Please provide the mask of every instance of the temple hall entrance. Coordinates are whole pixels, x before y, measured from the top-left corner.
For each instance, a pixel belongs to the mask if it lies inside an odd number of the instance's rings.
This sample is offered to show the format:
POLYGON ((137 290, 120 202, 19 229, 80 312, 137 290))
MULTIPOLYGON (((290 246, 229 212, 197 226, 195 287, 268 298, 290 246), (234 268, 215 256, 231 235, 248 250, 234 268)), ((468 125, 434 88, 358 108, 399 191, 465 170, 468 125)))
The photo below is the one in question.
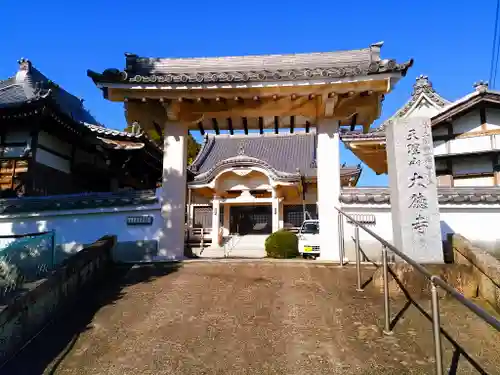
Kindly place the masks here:
POLYGON ((268 234, 272 233, 272 205, 250 205, 248 206, 232 206, 230 209, 230 233, 233 234, 245 235, 250 234, 268 234))

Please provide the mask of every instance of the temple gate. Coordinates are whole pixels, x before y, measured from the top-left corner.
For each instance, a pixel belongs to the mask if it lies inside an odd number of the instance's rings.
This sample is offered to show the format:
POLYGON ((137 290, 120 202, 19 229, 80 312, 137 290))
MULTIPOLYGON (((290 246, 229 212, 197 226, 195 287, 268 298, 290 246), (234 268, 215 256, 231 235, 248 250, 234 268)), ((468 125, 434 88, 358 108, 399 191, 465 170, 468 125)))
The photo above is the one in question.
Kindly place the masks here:
MULTIPOLYGON (((165 221, 159 252, 165 259, 183 259, 186 193, 186 138, 189 130, 199 130, 203 135, 206 129, 213 129, 216 134, 225 129, 232 135, 237 128, 247 133, 252 129, 258 129, 261 134, 267 129, 277 133, 285 129, 292 132, 299 127, 308 131, 314 127, 317 133, 316 159, 318 193, 317 198, 318 213, 321 221, 320 235, 321 259, 339 261, 338 234, 339 219, 335 207, 339 207, 340 190, 339 127, 355 128, 360 125, 366 133, 373 122, 380 114, 382 100, 412 64, 412 60, 402 63, 380 57, 381 42, 364 49, 323 53, 180 59, 162 58, 145 58, 132 54, 126 54, 126 70, 108 69, 101 73, 87 72, 108 100, 124 102, 128 123, 138 122, 143 128, 154 127, 164 138, 162 213, 165 221)), ((219 196, 213 196, 214 216, 212 222, 215 228, 220 221, 219 196)), ((274 213, 280 198, 278 192, 278 178, 270 198, 274 213)), ((278 225, 277 218, 273 217, 273 228, 278 225)))

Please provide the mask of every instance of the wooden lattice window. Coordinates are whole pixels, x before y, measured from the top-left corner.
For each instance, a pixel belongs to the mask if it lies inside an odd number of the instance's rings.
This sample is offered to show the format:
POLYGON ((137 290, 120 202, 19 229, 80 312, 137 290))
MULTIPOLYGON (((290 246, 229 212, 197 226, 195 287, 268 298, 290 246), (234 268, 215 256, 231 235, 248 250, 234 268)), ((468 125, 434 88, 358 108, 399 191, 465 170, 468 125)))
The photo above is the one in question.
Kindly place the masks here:
POLYGON ((213 213, 212 206, 199 206, 193 208, 194 213, 193 222, 193 227, 198 228, 211 228, 212 226, 213 213))
POLYGON ((28 171, 28 164, 27 160, 5 159, 0 159, 0 190, 6 190, 10 189, 15 190, 21 188, 23 184, 22 179, 22 175, 28 171))

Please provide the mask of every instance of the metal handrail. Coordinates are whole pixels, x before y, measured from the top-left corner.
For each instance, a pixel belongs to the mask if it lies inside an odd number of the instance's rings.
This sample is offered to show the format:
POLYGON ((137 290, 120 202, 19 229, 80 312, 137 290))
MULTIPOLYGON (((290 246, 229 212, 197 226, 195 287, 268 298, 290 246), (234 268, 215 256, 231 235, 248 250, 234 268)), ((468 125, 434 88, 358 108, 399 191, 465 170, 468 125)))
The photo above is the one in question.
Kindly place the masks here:
POLYGON ((443 289, 452 296, 458 301, 468 308, 478 316, 498 331, 500 332, 500 321, 490 314, 471 301, 458 291, 438 276, 432 276, 432 281, 443 289))
MULTIPOLYGON (((363 291, 361 283, 360 249, 359 232, 359 228, 362 229, 382 244, 383 281, 384 297, 384 334, 391 335, 392 331, 390 324, 389 290, 388 283, 389 269, 387 257, 387 248, 416 269, 426 278, 431 282, 431 296, 432 318, 436 362, 436 374, 443 375, 443 367, 439 302, 437 287, 438 285, 459 302, 470 310, 498 331, 500 332, 500 321, 475 304, 454 288, 438 276, 432 274, 423 266, 399 250, 393 245, 356 220, 351 216, 336 207, 339 214, 339 228, 343 225, 343 217, 348 218, 355 227, 355 247, 357 282, 357 291, 363 291)), ((343 230, 342 228, 341 245, 339 249, 341 262, 343 264, 344 249, 343 248, 343 230)))
POLYGON ((381 244, 389 249, 401 258, 413 266, 421 272, 424 276, 430 280, 433 275, 425 268, 420 264, 416 262, 408 256, 399 250, 393 245, 365 226, 357 221, 351 216, 340 210, 341 209, 335 208, 339 213, 347 218, 362 229, 380 242, 381 244))

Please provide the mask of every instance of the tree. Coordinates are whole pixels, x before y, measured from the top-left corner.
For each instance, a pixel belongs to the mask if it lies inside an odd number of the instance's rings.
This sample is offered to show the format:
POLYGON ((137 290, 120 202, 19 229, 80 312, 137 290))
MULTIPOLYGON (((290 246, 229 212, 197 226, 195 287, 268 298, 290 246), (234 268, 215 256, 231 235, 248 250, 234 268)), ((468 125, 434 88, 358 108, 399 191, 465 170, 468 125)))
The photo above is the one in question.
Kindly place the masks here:
MULTIPOLYGON (((187 163, 189 166, 193 162, 201 148, 201 146, 194 138, 190 133, 188 133, 187 144, 187 163)), ((154 128, 150 128, 150 129, 146 131, 147 134, 151 140, 161 147, 163 146, 163 137, 154 128)), ((133 126, 128 126, 123 130, 127 132, 134 132, 133 126)))
POLYGON ((201 146, 193 137, 190 132, 188 135, 187 142, 187 161, 188 165, 192 164, 199 152, 201 148, 201 146))

